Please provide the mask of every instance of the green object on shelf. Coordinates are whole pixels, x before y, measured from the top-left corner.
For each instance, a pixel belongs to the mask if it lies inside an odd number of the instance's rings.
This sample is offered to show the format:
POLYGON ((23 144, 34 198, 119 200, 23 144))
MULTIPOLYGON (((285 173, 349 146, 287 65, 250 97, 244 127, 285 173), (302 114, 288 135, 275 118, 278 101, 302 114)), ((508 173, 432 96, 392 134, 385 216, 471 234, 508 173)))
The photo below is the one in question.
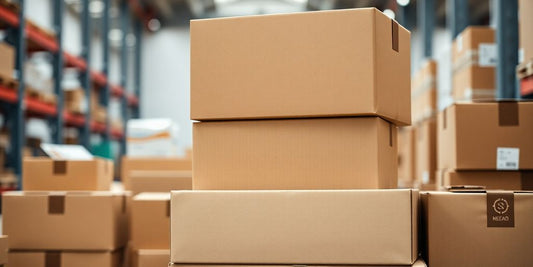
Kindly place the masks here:
POLYGON ((113 155, 111 146, 112 146, 111 142, 109 141, 102 141, 100 142, 92 145, 92 152, 94 156, 98 156, 100 157, 109 159, 113 159, 113 155))

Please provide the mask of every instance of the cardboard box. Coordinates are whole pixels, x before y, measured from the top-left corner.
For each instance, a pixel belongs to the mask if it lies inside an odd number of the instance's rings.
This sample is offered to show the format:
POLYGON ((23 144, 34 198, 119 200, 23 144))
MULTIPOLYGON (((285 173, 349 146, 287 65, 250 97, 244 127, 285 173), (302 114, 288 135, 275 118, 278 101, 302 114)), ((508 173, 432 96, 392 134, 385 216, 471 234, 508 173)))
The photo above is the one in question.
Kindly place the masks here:
MULTIPOLYGON (((373 267, 371 266, 378 267, 405 267, 409 266, 414 267, 427 267, 427 266, 423 259, 418 259, 416 262, 411 265, 378 265, 380 266, 372 265, 357 265, 357 267, 373 267)), ((260 267, 264 265, 217 265, 211 264, 209 265, 204 265, 202 266, 217 267, 260 267)), ((185 264, 174 264, 167 266, 170 267, 194 267, 199 265, 185 264)), ((315 265, 313 266, 320 267, 348 267, 350 266, 336 265, 329 266, 327 265, 315 265)), ((290 267, 295 265, 269 265, 269 267, 290 267)))
POLYGON ((10 249, 35 250, 104 250, 111 251, 124 246, 128 238, 127 233, 126 194, 100 191, 84 192, 26 192, 18 191, 16 192, 4 192, 2 197, 3 225, 3 233, 9 236, 10 249))
POLYGON ((135 256, 133 267, 164 267, 169 265, 170 257, 170 252, 168 249, 164 250, 150 249, 143 249, 136 251, 135 256))
POLYGON ((415 141, 416 127, 400 127, 398 131, 398 181, 407 182, 414 181, 415 173, 415 166, 416 156, 415 141))
POLYGON ((427 242, 426 257, 429 266, 435 267, 444 266, 529 266, 533 261, 533 254, 530 250, 533 246, 533 206, 533 193, 505 191, 488 192, 490 193, 478 192, 470 193, 430 192, 423 195, 427 242))
POLYGON ((449 170, 445 171, 441 171, 438 183, 440 187, 459 186, 481 186, 489 190, 533 190, 533 171, 458 171, 449 170))
POLYGON ((521 59, 520 63, 533 59, 533 16, 531 16, 533 13, 533 3, 528 0, 519 0, 519 10, 518 8, 519 16, 519 31, 520 49, 521 59))
POLYGON ((113 161, 101 158, 95 158, 92 160, 76 160, 56 161, 46 157, 27 157, 23 159, 23 177, 22 181, 24 190, 83 190, 87 191, 94 190, 100 190, 102 191, 109 190, 113 179, 113 161))
POLYGON ((415 180, 424 184, 435 183, 435 177, 437 161, 437 127, 435 118, 430 118, 416 125, 415 143, 416 151, 415 180))
POLYGON ((122 251, 108 252, 94 252, 64 251, 9 251, 9 267, 68 267, 72 266, 81 267, 122 267, 122 251))
POLYGON ((306 119, 208 122, 193 123, 193 190, 284 189, 372 189, 397 187, 397 126, 377 117, 357 118, 306 119))
POLYGON ((170 119, 161 118, 159 119, 130 119, 127 123, 127 155, 130 157, 174 157, 178 155, 178 126, 170 119))
POLYGON ((87 104, 84 91, 83 89, 73 89, 71 90, 64 90, 65 106, 66 109, 71 112, 78 113, 85 113, 87 110, 87 104))
POLYGON ((477 170, 524 170, 533 169, 533 143, 530 138, 533 134, 533 121, 529 119, 533 117, 533 102, 514 102, 506 101, 499 102, 457 103, 449 107, 439 114, 438 121, 438 169, 477 170))
POLYGON ((8 250, 9 246, 8 241, 8 237, 4 235, 2 236, 0 236, 0 266, 2 266, 8 262, 8 250))
POLYGON ((417 217, 418 191, 405 189, 385 190, 293 190, 279 191, 275 190, 229 191, 172 191, 171 202, 171 262, 176 263, 205 264, 281 264, 285 265, 330 264, 389 264, 408 265, 416 261, 418 253, 417 244, 417 217))
POLYGON ((495 95, 495 67, 497 63, 497 53, 495 41, 495 32, 492 28, 483 26, 468 26, 462 33, 457 36, 452 45, 453 78, 453 87, 452 92, 453 96, 456 101, 464 100, 487 99, 494 99, 495 95))
POLYGON ((184 159, 175 157, 171 158, 165 158, 147 157, 139 158, 123 156, 125 157, 122 157, 121 166, 122 181, 126 189, 131 189, 130 179, 130 173, 133 171, 192 171, 192 159, 184 159))
POLYGON ((0 75, 4 77, 5 78, 13 78, 14 73, 15 61, 15 51, 14 47, 4 42, 0 42, 0 58, 2 58, 2 60, 0 64, 0 75))
POLYGON ((168 193, 172 190, 192 190, 192 171, 167 171, 149 170, 147 171, 131 171, 129 177, 130 175, 131 184, 130 191, 135 195, 142 192, 166 192, 168 193))
POLYGON ((423 65, 421 69, 414 75, 412 82, 412 113, 413 121, 417 122, 433 116, 435 115, 438 106, 437 97, 437 62, 433 60, 428 60, 423 65))
POLYGON ((191 120, 221 120, 277 118, 364 116, 381 116, 400 125, 409 125, 411 121, 410 90, 410 32, 375 8, 339 10, 243 17, 197 20, 191 20, 191 120))
POLYGON ((143 193, 133 196, 131 212, 131 243, 134 249, 169 249, 170 245, 170 236, 169 232, 170 228, 170 192, 166 193, 143 193))

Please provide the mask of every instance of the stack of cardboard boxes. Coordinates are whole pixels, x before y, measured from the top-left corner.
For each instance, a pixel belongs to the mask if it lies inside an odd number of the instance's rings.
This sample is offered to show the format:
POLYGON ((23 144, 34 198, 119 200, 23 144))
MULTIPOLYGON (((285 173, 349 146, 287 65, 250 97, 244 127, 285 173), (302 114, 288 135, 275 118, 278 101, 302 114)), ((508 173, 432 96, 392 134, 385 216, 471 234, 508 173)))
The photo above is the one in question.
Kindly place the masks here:
POLYGON ((66 110, 75 114, 83 114, 85 113, 87 109, 87 105, 84 91, 80 88, 75 88, 77 89, 66 90, 64 91, 65 107, 66 110))
POLYGON ((30 158, 23 161, 23 188, 28 191, 9 192, 3 194, 3 233, 9 236, 9 267, 26 266, 88 266, 119 267, 122 263, 122 250, 127 242, 127 194, 107 191, 113 178, 113 165, 111 161, 101 159, 68 161, 56 161, 46 158, 30 158))
POLYGON ((191 118, 200 121, 193 125, 193 191, 173 191, 171 199, 171 261, 174 265, 197 264, 205 266, 228 265, 402 265, 425 264, 418 261, 417 232, 418 191, 406 189, 395 189, 397 180, 397 153, 396 126, 410 124, 409 61, 409 32, 375 9, 348 10, 191 21, 191 118))

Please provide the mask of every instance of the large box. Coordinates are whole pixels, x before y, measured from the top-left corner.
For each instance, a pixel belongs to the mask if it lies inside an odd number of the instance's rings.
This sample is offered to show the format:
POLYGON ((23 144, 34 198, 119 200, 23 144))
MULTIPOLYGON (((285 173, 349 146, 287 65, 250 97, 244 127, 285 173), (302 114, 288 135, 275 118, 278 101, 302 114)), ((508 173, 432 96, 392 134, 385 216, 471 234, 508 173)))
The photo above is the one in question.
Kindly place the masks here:
POLYGON ((355 118, 305 119, 208 122, 193 123, 193 190, 255 189, 364 189, 397 188, 397 127, 378 117, 355 118))
POLYGON ((410 32, 375 8, 338 10, 259 16, 197 20, 191 21, 191 120, 228 120, 243 119, 360 116, 377 115, 401 125, 408 125, 411 121, 410 90, 410 32))
POLYGON ((121 163, 121 169, 122 181, 126 189, 131 189, 130 180, 131 180, 130 175, 132 171, 155 171, 153 170, 162 171, 192 171, 192 159, 176 158, 168 158, 146 157, 141 158, 129 157, 123 156, 121 163))
POLYGON ((518 8, 519 16, 519 34, 521 57, 522 61, 520 63, 528 61, 533 59, 533 6, 533 2, 528 0, 519 0, 519 10, 518 8))
MULTIPOLYGON (((423 259, 418 259, 416 262, 411 265, 378 265, 357 265, 357 267, 412 267, 427 267, 427 266, 423 259)), ((220 265, 210 264, 208 265, 204 265, 202 266, 213 267, 262 267, 265 265, 220 265)), ((167 267, 195 267, 198 265, 186 264, 172 264, 167 267)), ((335 265, 329 266, 327 265, 314 265, 314 267, 347 267, 349 266, 335 265)), ((295 265, 281 265, 277 264, 279 265, 269 265, 269 267, 292 267, 295 265)))
POLYGON ((130 171, 129 178, 130 176, 130 191, 135 195, 142 192, 166 192, 168 193, 172 190, 192 190, 192 171, 169 171, 149 170, 145 171, 139 170, 141 171, 130 171))
POLYGON ((417 122, 425 119, 434 116, 438 107, 437 102, 437 62, 433 60, 429 60, 424 63, 422 67, 414 76, 412 82, 412 113, 413 121, 417 122))
POLYGON ((9 258, 9 267, 68 267, 72 266, 81 267, 121 267, 123 258, 122 252, 121 250, 113 252, 98 252, 64 251, 10 251, 8 256, 9 258))
POLYGON ((131 244, 134 249, 169 249, 170 245, 170 192, 166 193, 142 193, 133 197, 131 204, 131 244))
POLYGON ((438 169, 477 170, 522 170, 533 169, 533 143, 530 138, 533 134, 533 121, 529 118, 533 118, 533 102, 507 102, 499 102, 457 103, 449 107, 439 114, 438 121, 438 169))
POLYGON ((483 26, 469 26, 461 33, 457 37, 454 41, 452 47, 453 75, 453 87, 452 92, 455 100, 495 99, 495 67, 497 63, 497 53, 495 41, 495 32, 492 28, 483 26))
POLYGON ((0 266, 2 266, 8 262, 8 250, 9 246, 8 241, 8 237, 4 235, 2 236, 0 236, 0 266))
POLYGON ((440 187, 461 186, 480 186, 490 190, 533 190, 533 171, 459 171, 448 170, 444 171, 440 171, 437 177, 438 183, 437 183, 440 187))
POLYGON ((141 249, 136 251, 134 255, 134 260, 133 267, 165 267, 169 265, 170 257, 170 252, 168 249, 164 250, 150 249, 141 249))
POLYGON ((3 233, 9 236, 10 249, 43 250, 104 250, 111 251, 124 246, 128 240, 127 231, 126 194, 100 191, 86 192, 19 192, 5 192, 2 197, 3 233))
POLYGON ((13 78, 14 73, 15 61, 15 51, 14 47, 4 42, 0 42, 0 58, 3 58, 2 59, 0 63, 0 75, 4 78, 13 78))
POLYGON ((404 182, 409 182, 414 180, 415 176, 415 167, 416 153, 415 146, 416 138, 415 140, 416 131, 416 127, 401 127, 398 131, 398 180, 404 182))
POLYGON ((415 170, 415 180, 424 184, 435 183, 435 177, 437 161, 437 127, 435 118, 429 118, 417 124, 415 138, 416 157, 415 170))
POLYGON ((172 191, 171 204, 171 262, 176 263, 205 264, 285 264, 293 265, 348 264, 386 264, 410 265, 417 259, 417 221, 418 191, 407 189, 385 190, 293 190, 279 191, 275 190, 227 191, 172 191))
POLYGON ((435 267, 444 266, 530 266, 533 261, 533 254, 530 250, 533 246, 533 204, 533 193, 505 191, 488 192, 490 193, 478 192, 469 193, 431 192, 423 195, 427 241, 426 258, 429 266, 435 267))
POLYGON ((43 191, 52 190, 83 190, 87 191, 94 190, 100 190, 102 191, 109 190, 113 179, 113 174, 114 166, 111 160, 96 158, 92 160, 55 160, 45 157, 27 157, 23 159, 23 175, 22 184, 24 190, 39 190, 43 191))

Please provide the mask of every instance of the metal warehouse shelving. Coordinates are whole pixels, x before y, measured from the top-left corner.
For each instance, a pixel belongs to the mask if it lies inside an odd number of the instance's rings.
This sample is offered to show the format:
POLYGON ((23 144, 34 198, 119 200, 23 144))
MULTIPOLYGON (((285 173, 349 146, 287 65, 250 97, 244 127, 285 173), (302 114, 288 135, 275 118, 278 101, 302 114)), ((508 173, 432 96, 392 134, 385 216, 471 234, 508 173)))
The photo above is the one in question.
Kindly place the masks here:
POLYGON ((100 101, 107 109, 110 96, 120 98, 122 105, 122 116, 125 122, 131 117, 139 117, 140 75, 140 51, 143 28, 150 18, 144 14, 138 0, 121 0, 122 32, 127 33, 130 26, 130 5, 137 18, 135 22, 133 31, 136 38, 134 77, 134 95, 127 94, 125 89, 127 78, 127 61, 126 34, 123 34, 121 50, 121 75, 120 84, 111 84, 108 79, 110 45, 108 36, 109 28, 109 16, 110 0, 104 0, 102 36, 103 44, 103 71, 90 69, 91 37, 91 19, 89 11, 89 0, 82 0, 81 20, 82 52, 81 57, 75 56, 63 50, 62 39, 64 0, 53 0, 54 8, 53 21, 55 33, 55 38, 45 34, 33 25, 27 25, 25 18, 24 5, 25 0, 18 0, 18 12, 0 5, 0 25, 7 30, 16 49, 16 67, 18 86, 18 90, 0 86, 0 103, 6 106, 6 122, 10 130, 10 150, 6 161, 13 169, 18 179, 19 189, 22 182, 22 151, 25 139, 25 117, 36 117, 46 119, 52 130, 52 141, 59 144, 63 142, 63 126, 75 127, 80 130, 80 143, 90 150, 90 137, 92 133, 101 134, 103 141, 115 140, 121 143, 121 155, 125 154, 125 138, 126 122, 121 130, 111 129, 108 115, 105 123, 98 122, 91 120, 91 104, 84 115, 76 114, 64 110, 63 91, 61 85, 62 75, 64 68, 76 68, 80 74, 80 81, 88 102, 93 90, 98 90, 101 97, 100 101), (43 102, 25 95, 25 90, 23 65, 27 54, 36 51, 47 51, 53 55, 53 71, 54 89, 57 99, 56 105, 43 102), (97 89, 92 88, 93 83, 97 89))

